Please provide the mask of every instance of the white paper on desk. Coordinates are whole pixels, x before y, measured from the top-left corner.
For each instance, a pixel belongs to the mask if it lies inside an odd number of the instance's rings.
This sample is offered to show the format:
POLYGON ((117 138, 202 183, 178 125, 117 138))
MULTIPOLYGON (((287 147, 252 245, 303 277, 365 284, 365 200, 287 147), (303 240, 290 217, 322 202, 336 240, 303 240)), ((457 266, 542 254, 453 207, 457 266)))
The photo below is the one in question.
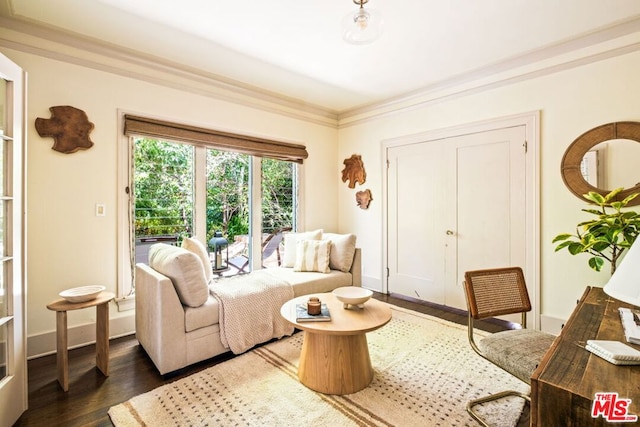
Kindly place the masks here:
POLYGON ((586 349, 610 362, 618 364, 640 364, 640 351, 619 341, 605 340, 587 340, 587 344, 586 349))

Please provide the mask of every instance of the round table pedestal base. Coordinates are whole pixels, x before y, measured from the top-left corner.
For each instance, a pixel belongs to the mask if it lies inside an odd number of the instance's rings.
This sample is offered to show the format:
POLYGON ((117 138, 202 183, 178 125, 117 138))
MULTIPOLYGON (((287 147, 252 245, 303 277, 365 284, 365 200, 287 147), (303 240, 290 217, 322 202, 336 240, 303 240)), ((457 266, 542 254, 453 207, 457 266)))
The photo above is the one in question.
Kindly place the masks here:
POLYGON ((305 331, 298 372, 298 376, 302 384, 313 390, 326 394, 334 394, 339 395, 350 394, 362 390, 370 384, 373 378, 373 371, 370 359, 366 337, 365 333, 352 335, 328 335, 313 333, 305 331))

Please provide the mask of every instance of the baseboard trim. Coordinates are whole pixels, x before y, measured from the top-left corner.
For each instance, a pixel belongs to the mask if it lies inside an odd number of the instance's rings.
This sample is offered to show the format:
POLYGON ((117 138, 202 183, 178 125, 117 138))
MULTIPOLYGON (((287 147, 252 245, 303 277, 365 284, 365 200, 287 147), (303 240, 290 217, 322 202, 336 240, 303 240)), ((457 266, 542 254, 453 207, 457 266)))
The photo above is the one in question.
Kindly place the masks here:
MULTIPOLYGON (((51 331, 27 337, 27 359, 32 359, 56 353, 56 330, 51 331)), ((68 348, 72 349, 96 343, 95 329, 96 327, 94 322, 85 324, 68 327, 68 348)), ((135 334, 135 317, 132 312, 131 315, 118 317, 110 319, 109 324, 109 338, 111 339, 133 334, 135 334)))
POLYGON ((380 279, 371 277, 369 276, 364 276, 363 274, 362 278, 362 282, 361 286, 363 287, 374 291, 383 293, 384 292, 382 288, 382 282, 380 279))
POLYGON ((116 298, 115 301, 116 304, 119 312, 134 310, 135 308, 135 295, 131 295, 133 296, 128 296, 120 298, 116 298))
POLYGON ((540 320, 541 318, 541 331, 549 333, 555 335, 559 335, 567 320, 558 318, 551 316, 545 315, 541 315, 540 320))

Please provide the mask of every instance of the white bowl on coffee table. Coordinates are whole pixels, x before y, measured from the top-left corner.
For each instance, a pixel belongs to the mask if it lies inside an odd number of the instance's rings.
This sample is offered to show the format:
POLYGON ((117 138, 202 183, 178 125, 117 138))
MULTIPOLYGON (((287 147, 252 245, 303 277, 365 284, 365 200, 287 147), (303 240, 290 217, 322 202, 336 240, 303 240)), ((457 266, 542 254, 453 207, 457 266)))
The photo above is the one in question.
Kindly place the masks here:
POLYGON ((343 303, 343 308, 347 309, 350 305, 360 307, 358 308, 363 308, 365 302, 369 300, 373 293, 372 291, 361 287, 353 286, 346 287, 341 287, 336 289, 331 292, 337 299, 343 303))

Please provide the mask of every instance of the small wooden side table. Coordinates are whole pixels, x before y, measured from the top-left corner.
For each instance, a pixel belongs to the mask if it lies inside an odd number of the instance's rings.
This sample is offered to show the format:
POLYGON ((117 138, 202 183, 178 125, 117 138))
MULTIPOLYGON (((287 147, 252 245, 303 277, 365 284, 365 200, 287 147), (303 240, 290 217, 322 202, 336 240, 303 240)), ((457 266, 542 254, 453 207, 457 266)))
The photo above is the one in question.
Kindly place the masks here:
POLYGON ((57 355, 57 371, 58 381, 65 392, 68 391, 69 386, 68 375, 68 341, 67 318, 67 311, 81 309, 95 306, 97 314, 96 319, 96 366, 105 376, 109 375, 108 369, 109 365, 109 316, 108 303, 116 296, 112 293, 103 291, 95 299, 85 302, 73 303, 63 299, 56 300, 47 305, 48 310, 56 311, 57 355))

